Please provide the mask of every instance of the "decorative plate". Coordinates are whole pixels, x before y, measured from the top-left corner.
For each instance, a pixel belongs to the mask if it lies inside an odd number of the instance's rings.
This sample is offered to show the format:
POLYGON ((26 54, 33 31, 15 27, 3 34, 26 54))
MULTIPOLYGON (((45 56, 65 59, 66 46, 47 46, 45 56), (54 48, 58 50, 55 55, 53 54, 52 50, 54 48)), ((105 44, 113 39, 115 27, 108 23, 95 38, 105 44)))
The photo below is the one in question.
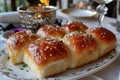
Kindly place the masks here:
POLYGON ((85 17, 83 18, 88 17, 92 17, 96 15, 98 13, 94 10, 89 9, 85 9, 73 8, 68 8, 70 9, 65 9, 61 10, 61 12, 67 15, 75 17, 85 17))
POLYGON ((97 60, 82 67, 81 67, 74 69, 69 69, 63 72, 47 78, 41 79, 43 78, 38 79, 29 68, 29 67, 24 64, 22 64, 15 66, 17 65, 12 65, 12 63, 10 62, 8 54, 7 49, 3 49, 0 53, 0 70, 7 80, 7 78, 9 78, 17 80, 67 80, 65 79, 69 80, 78 79, 85 77, 94 73, 102 69, 107 66, 111 63, 118 57, 120 52, 120 49, 119 44, 116 49, 112 51, 108 54, 102 57, 97 60))

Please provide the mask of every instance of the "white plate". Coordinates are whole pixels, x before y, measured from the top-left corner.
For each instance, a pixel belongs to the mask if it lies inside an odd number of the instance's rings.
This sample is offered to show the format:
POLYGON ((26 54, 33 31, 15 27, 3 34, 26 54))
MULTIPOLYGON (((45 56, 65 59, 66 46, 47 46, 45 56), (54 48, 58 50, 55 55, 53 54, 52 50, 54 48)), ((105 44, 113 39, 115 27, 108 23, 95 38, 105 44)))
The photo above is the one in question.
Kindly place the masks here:
MULTIPOLYGON (((78 79, 79 77, 79 79, 90 75, 102 69, 107 66, 115 60, 119 55, 119 53, 120 51, 117 50, 120 50, 120 47, 118 45, 116 49, 116 50, 111 51, 110 53, 100 58, 94 62, 88 64, 82 67, 81 67, 74 69, 69 69, 64 72, 58 74, 54 76, 46 78, 44 79, 51 80, 67 80, 65 79, 69 80, 78 79)), ((36 77, 31 70, 27 67, 23 67, 23 64, 21 64, 16 66, 11 64, 10 60, 8 58, 8 53, 6 49, 3 49, 0 53, 0 71, 2 72, 6 79, 11 78, 17 80, 15 79, 26 80, 40 80, 42 79, 37 79, 36 77)))
POLYGON ((3 32, 1 37, 0 38, 4 41, 6 41, 10 35, 11 37, 11 35, 15 33, 11 30, 9 30, 4 32, 3 32))
POLYGON ((72 8, 68 8, 70 9, 65 9, 61 10, 61 12, 67 15, 75 17, 92 17, 96 15, 98 13, 94 10, 84 9, 72 8))

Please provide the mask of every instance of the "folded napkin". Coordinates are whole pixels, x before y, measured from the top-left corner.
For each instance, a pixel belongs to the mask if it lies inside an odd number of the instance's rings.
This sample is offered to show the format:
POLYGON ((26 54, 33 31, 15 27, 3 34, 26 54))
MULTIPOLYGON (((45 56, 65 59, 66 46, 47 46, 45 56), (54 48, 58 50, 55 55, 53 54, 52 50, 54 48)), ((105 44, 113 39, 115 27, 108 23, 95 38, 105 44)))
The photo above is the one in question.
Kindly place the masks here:
POLYGON ((19 12, 15 11, 13 12, 8 12, 0 13, 0 23, 16 23, 20 22, 19 17, 19 12))

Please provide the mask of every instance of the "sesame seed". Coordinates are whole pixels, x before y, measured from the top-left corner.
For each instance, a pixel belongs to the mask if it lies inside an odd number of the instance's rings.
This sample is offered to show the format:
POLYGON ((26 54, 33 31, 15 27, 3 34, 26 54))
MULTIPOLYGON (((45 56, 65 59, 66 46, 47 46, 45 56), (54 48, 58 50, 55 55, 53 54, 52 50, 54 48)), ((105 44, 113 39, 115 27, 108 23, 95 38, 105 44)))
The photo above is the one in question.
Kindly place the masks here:
POLYGON ((49 49, 52 50, 52 48, 49 49))
POLYGON ((82 49, 84 46, 85 45, 81 45, 82 49))
POLYGON ((52 56, 52 54, 48 55, 51 56, 52 56))
POLYGON ((46 57, 44 57, 44 60, 46 60, 46 57))
POLYGON ((102 37, 105 38, 104 34, 102 37))
POLYGON ((49 47, 50 46, 46 46, 44 50, 46 51, 49 47))
POLYGON ((86 45, 86 49, 88 46, 89 45, 86 45))
POLYGON ((53 48, 56 49, 56 47, 53 48))

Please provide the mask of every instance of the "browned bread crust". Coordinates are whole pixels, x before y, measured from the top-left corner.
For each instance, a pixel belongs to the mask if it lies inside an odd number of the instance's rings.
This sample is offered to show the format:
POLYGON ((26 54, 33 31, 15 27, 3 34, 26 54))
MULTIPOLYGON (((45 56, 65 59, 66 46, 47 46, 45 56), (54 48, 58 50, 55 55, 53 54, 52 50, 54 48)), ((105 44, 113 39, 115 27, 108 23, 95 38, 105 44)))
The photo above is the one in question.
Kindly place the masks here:
POLYGON ((10 59, 13 64, 17 64, 23 62, 27 64, 38 77, 47 77, 66 70, 68 68, 75 68, 96 60, 100 57, 108 53, 112 50, 116 48, 116 44, 117 40, 115 34, 109 30, 105 28, 101 27, 91 28, 89 28, 82 23, 78 22, 71 22, 64 25, 60 27, 55 27, 48 25, 46 25, 42 27, 38 30, 36 34, 30 32, 22 31, 16 33, 9 37, 9 38, 7 41, 7 46, 9 53, 10 59))
POLYGON ((44 77, 52 75, 63 71, 66 70, 67 66, 68 68, 69 62, 69 56, 67 47, 65 46, 63 42, 62 42, 57 39, 49 37, 45 37, 47 38, 41 38, 29 44, 27 48, 25 49, 25 53, 24 62, 29 65, 32 70, 36 73, 38 77, 44 77), (36 67, 33 66, 38 66, 36 67))
POLYGON ((88 29, 88 27, 81 22, 77 22, 75 21, 73 22, 67 23, 62 26, 63 29, 68 33, 75 31, 79 31, 77 30, 81 31, 84 31, 88 29))
POLYGON ((69 49, 71 54, 70 53, 71 57, 71 62, 69 67, 72 68, 80 66, 92 61, 97 59, 98 57, 98 45, 96 41, 93 37, 93 36, 89 34, 76 32, 71 32, 73 33, 70 33, 64 36, 63 41, 69 49))
POLYGON ((48 25, 46 25, 44 26, 37 31, 37 34, 42 37, 54 37, 60 39, 63 35, 67 34, 66 33, 63 28, 59 27, 56 27, 56 28, 52 26, 48 25))
POLYGON ((38 38, 40 37, 38 36, 37 35, 32 33, 33 32, 27 31, 23 31, 25 30, 18 32, 10 36, 7 41, 7 47, 9 52, 10 60, 11 60, 13 64, 17 64, 22 63, 24 49, 29 43, 37 39, 38 38))
POLYGON ((97 27, 95 28, 91 28, 85 31, 87 32, 87 33, 92 35, 96 40, 100 49, 100 52, 99 57, 102 56, 107 53, 114 49, 116 47, 116 43, 117 41, 116 37, 113 32, 112 32, 105 28, 101 27, 97 27))

